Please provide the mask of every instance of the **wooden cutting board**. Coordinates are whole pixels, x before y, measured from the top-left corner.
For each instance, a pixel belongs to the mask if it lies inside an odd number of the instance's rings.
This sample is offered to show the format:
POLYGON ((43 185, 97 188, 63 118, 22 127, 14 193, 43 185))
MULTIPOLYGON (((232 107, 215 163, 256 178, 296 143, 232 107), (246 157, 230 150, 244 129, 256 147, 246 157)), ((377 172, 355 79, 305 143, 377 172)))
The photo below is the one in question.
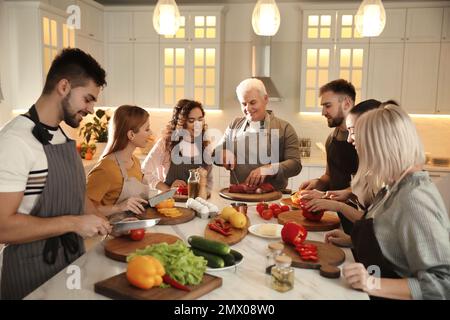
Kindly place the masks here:
POLYGON ((157 212, 156 208, 147 208, 147 209, 146 213, 142 216, 142 219, 152 219, 159 218, 161 219, 158 225, 172 225, 181 224, 192 220, 195 216, 195 211, 192 210, 188 208, 178 207, 176 205, 175 209, 176 207, 182 214, 181 216, 177 217, 169 217, 162 215, 157 212))
POLYGON ((340 220, 336 213, 330 212, 325 212, 323 218, 318 222, 308 220, 302 216, 301 210, 293 210, 289 211, 283 212, 278 215, 278 223, 283 225, 287 222, 292 221, 298 223, 302 225, 309 231, 328 231, 333 230, 339 228, 340 224, 340 220))
MULTIPOLYGON (((174 202, 186 202, 188 198, 188 196, 186 195, 179 195, 175 194, 172 198, 176 201, 174 202)), ((211 193, 208 192, 207 197, 208 198, 204 200, 206 200, 210 198, 211 197, 211 193)))
POLYGON ((130 239, 126 236, 114 238, 106 241, 105 246, 104 244, 105 255, 110 258, 117 261, 126 262, 126 257, 138 249, 142 249, 149 245, 165 242, 169 244, 175 243, 176 241, 181 239, 175 236, 169 234, 157 233, 146 233, 144 238, 139 241, 134 241, 130 239))
POLYGON ((284 205, 287 205, 291 207, 292 208, 296 209, 300 209, 300 207, 296 205, 292 202, 291 198, 290 197, 288 198, 284 198, 279 201, 284 205))
POLYGON ((340 269, 336 267, 345 262, 345 254, 343 250, 333 245, 315 241, 305 241, 306 244, 312 244, 317 245, 319 262, 304 261, 301 259, 299 254, 293 246, 284 243, 284 248, 283 253, 287 255, 292 258, 292 265, 293 267, 309 269, 316 269, 320 270, 320 274, 325 277, 332 278, 336 278, 340 277, 340 269))
POLYGON ((202 281, 199 285, 193 286, 187 286, 192 290, 189 292, 185 291, 173 288, 174 287, 162 288, 152 288, 148 290, 142 290, 131 285, 126 278, 126 272, 96 283, 94 287, 95 292, 113 299, 128 300, 189 300, 196 299, 222 286, 222 278, 214 276, 208 274, 204 274, 202 281))
POLYGON ((226 199, 238 201, 251 202, 261 202, 265 201, 265 202, 277 200, 281 198, 283 194, 279 191, 274 191, 269 193, 257 194, 234 193, 232 193, 228 192, 228 188, 224 188, 219 191, 219 195, 224 198, 226 199))
MULTIPOLYGON (((233 227, 231 229, 231 235, 229 236, 225 236, 219 233, 212 230, 207 226, 205 228, 204 237, 207 239, 222 242, 231 245, 235 244, 241 241, 248 233, 248 228, 250 225, 250 221, 248 217, 247 218, 247 222, 246 226, 242 229, 238 229, 233 227)), ((211 223, 214 219, 214 218, 210 220, 211 223)))

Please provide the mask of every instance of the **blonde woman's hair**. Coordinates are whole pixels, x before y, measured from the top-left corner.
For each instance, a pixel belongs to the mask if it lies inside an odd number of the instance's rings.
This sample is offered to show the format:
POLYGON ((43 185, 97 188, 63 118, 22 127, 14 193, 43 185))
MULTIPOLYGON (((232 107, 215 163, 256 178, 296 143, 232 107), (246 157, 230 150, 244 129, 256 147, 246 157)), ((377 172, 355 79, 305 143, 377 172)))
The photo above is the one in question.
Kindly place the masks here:
POLYGON ((359 168, 352 182, 352 189, 362 203, 367 206, 371 204, 377 192, 382 188, 395 182, 402 174, 406 170, 410 167, 416 165, 424 164, 425 160, 424 150, 414 124, 408 114, 398 106, 392 104, 388 104, 381 108, 369 111, 359 117, 355 127, 355 141, 359 159, 359 168))
POLYGON ((265 86, 261 80, 254 78, 250 78, 243 80, 236 88, 236 94, 239 100, 241 100, 243 95, 247 92, 253 89, 257 89, 260 94, 261 98, 268 94, 267 93, 265 86))

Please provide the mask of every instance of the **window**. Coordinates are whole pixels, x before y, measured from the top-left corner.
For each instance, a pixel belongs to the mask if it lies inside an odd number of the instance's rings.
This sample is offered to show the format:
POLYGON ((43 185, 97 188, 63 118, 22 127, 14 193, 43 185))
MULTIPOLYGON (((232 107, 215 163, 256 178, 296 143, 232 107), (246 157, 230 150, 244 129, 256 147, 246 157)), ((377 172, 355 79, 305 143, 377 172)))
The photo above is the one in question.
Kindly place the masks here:
POLYGON ((162 66, 162 78, 163 87, 161 88, 162 104, 163 107, 172 107, 179 99, 183 98, 194 99, 202 103, 206 108, 215 109, 219 108, 220 96, 220 54, 221 44, 219 28, 220 24, 220 14, 190 12, 182 16, 182 25, 175 36, 161 38, 161 52, 164 62, 162 66))

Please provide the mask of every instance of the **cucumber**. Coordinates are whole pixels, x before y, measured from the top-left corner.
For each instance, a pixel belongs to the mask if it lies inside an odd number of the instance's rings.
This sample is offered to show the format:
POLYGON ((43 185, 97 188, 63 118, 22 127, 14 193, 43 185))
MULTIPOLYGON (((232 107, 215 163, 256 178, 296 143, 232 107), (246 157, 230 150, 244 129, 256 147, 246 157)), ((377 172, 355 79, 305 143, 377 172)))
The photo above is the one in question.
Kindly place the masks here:
POLYGON ((238 262, 243 259, 243 255, 235 250, 231 249, 230 252, 230 254, 234 256, 235 260, 235 262, 238 262))
POLYGON ((221 257, 224 261, 225 262, 225 266, 230 266, 235 265, 235 257, 230 253, 231 254, 223 255, 221 257))
POLYGON ((224 259, 221 257, 195 248, 191 247, 192 252, 197 256, 201 256, 207 260, 207 266, 211 268, 223 268, 225 265, 224 259))
POLYGON ((230 249, 229 245, 226 244, 221 242, 210 240, 204 238, 199 236, 190 236, 188 239, 188 243, 193 247, 201 250, 206 252, 218 255, 226 255, 230 253, 230 249))

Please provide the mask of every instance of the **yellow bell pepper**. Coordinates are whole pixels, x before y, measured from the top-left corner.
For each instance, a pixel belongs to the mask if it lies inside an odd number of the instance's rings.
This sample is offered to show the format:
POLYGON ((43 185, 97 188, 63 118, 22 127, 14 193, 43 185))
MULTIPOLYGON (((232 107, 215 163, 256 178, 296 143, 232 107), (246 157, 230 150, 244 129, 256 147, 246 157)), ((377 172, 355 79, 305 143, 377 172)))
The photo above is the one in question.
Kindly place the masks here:
POLYGON ((126 276, 128 280, 132 285, 142 289, 151 289, 149 288, 160 286, 163 281, 162 277, 165 273, 164 267, 161 262, 152 256, 137 256, 128 263, 126 276))
POLYGON ((169 208, 173 208, 175 206, 175 202, 173 198, 169 198, 169 199, 164 200, 156 205, 157 210, 158 209, 169 208))
POLYGON ((299 191, 296 192, 292 193, 291 195, 291 199, 292 203, 296 205, 300 205, 300 199, 301 201, 299 191))

